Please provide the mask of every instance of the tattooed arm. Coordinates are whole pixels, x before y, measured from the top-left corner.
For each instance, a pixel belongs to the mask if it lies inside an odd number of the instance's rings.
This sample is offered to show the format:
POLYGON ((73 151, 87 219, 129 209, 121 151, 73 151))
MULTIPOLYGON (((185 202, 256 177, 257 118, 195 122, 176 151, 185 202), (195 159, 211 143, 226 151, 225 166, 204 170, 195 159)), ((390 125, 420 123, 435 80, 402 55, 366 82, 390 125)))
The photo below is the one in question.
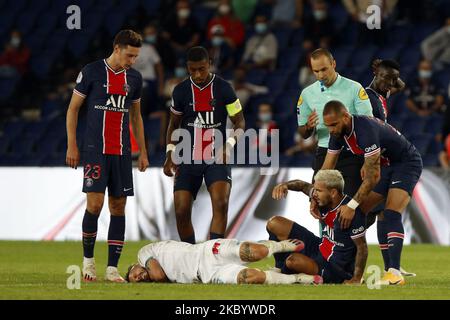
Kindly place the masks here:
POLYGON ((341 229, 347 229, 350 225, 353 218, 355 214, 355 210, 349 207, 352 201, 356 201, 359 205, 365 199, 366 199, 371 190, 374 188, 380 179, 380 152, 373 155, 365 158, 364 164, 362 170, 364 178, 362 184, 353 198, 347 205, 342 206, 338 209, 339 211, 339 220, 341 224, 341 229))
POLYGON ((288 190, 302 192, 307 195, 310 196, 313 188, 313 185, 307 182, 300 180, 293 180, 279 184, 275 186, 272 193, 272 197, 276 200, 280 200, 287 197, 288 190))
POLYGON ((368 249, 365 236, 364 236, 354 239, 353 240, 357 249, 355 260, 355 267, 352 279, 346 281, 343 283, 350 284, 361 284, 361 281, 363 277, 366 264, 368 255, 368 249))

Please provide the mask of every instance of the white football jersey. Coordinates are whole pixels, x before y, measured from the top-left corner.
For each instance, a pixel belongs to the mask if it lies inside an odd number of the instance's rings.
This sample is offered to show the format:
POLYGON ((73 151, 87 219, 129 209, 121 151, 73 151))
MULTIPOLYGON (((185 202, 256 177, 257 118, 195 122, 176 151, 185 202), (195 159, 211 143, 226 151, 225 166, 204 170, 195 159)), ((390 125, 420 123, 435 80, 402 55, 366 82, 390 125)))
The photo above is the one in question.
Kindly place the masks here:
POLYGON ((146 262, 151 258, 156 259, 164 270, 167 277, 171 282, 184 283, 191 283, 200 282, 198 275, 200 257, 203 253, 204 243, 193 245, 188 243, 170 240, 166 241, 161 241, 144 246, 138 253, 138 261, 141 266, 145 266, 146 262))

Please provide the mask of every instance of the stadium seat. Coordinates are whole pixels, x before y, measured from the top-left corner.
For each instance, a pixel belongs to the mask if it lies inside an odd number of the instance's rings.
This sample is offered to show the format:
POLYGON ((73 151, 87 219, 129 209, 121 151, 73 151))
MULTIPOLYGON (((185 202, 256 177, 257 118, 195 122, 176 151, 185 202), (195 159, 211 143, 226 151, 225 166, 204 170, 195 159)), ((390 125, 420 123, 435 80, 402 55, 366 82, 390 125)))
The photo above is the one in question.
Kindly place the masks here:
POLYGON ((65 152, 61 152, 57 153, 54 153, 47 156, 43 159, 41 164, 45 166, 65 166, 65 160, 66 156, 65 152))
POLYGON ((409 138, 410 137, 419 134, 423 133, 426 123, 427 120, 421 117, 412 115, 405 120, 402 130, 402 134, 409 138))
POLYGON ((393 114, 395 115, 388 115, 388 123, 396 129, 401 132, 402 132, 402 130, 404 118, 400 117, 402 116, 397 115, 393 114))
POLYGON ((374 58, 385 59, 390 59, 397 60, 401 51, 403 47, 403 44, 393 44, 389 46, 384 46, 379 49, 376 53, 374 58))
POLYGON ((390 29, 387 33, 387 41, 390 47, 391 45, 395 46, 401 44, 405 44, 409 42, 410 36, 412 32, 412 26, 408 25, 397 25, 390 29))
POLYGON ((8 99, 13 93, 17 83, 19 79, 17 77, 13 78, 0 78, 0 101, 4 101, 8 99))
POLYGON ((11 142, 11 153, 15 154, 20 155, 23 157, 26 157, 30 155, 33 150, 36 140, 34 139, 23 139, 19 138, 11 142))
POLYGON ((11 141, 9 137, 5 135, 4 135, 0 137, 0 157, 8 152, 10 144, 11 141))
POLYGON ((365 46, 357 47, 353 52, 350 59, 349 64, 355 71, 363 72, 361 71, 365 70, 370 67, 375 54, 378 49, 378 47, 373 45, 367 45, 365 46))
POLYGON ((400 61, 399 61, 401 66, 417 66, 420 60, 421 54, 420 47, 417 45, 409 45, 403 49, 400 55, 400 61))
POLYGON ((301 152, 296 154, 292 157, 292 158, 289 164, 289 166, 298 167, 311 167, 314 160, 314 158, 312 155, 301 152))
POLYGON ((338 3, 337 4, 333 4, 329 9, 328 11, 331 19, 333 23, 335 30, 338 31, 342 30, 346 25, 348 21, 349 17, 349 16, 346 10, 343 6, 342 4, 338 3))
POLYGON ((440 165, 439 162, 438 154, 426 154, 426 155, 422 157, 422 159, 424 167, 435 167, 440 165))
POLYGON ((301 46, 304 40, 304 28, 297 28, 299 29, 294 30, 291 35, 291 39, 290 42, 292 46, 301 46))
POLYGON ((297 91, 300 95, 300 93, 302 89, 299 83, 299 70, 291 70, 293 71, 292 74, 290 74, 286 84, 285 87, 288 90, 293 91, 297 91))
POLYGON ((444 119, 442 115, 436 113, 429 116, 425 128, 425 132, 428 133, 435 135, 441 133, 444 123, 444 119))
POLYGON ((340 46, 333 50, 333 57, 335 58, 336 64, 336 70, 339 72, 343 72, 347 66, 351 55, 353 51, 354 48, 351 46, 340 46))
POLYGON ((115 36, 117 32, 118 32, 125 22, 126 17, 124 12, 116 11, 110 11, 107 15, 108 19, 108 23, 104 24, 104 27, 107 31, 110 36, 113 37, 115 36))
POLYGON ((287 48, 289 43, 292 31, 290 28, 276 28, 273 32, 277 40, 278 44, 278 51, 281 52, 287 48))
POLYGON ((430 35, 440 27, 438 24, 415 24, 414 27, 414 32, 412 32, 410 42, 411 40, 411 43, 420 45, 421 42, 429 35, 430 35))
POLYGON ((149 16, 153 16, 157 15, 158 10, 160 6, 160 0, 142 0, 141 2, 147 14, 151 15, 149 16))
POLYGON ((13 13, 22 12, 23 10, 26 6, 28 1, 26 0, 9 0, 6 5, 8 9, 8 12, 13 13))
POLYGON ((276 95, 282 91, 286 83, 288 75, 287 73, 273 72, 267 76, 265 82, 265 86, 268 87, 270 94, 276 95))
POLYGON ((246 77, 246 81, 255 84, 260 85, 264 83, 265 78, 267 74, 267 71, 262 69, 252 69, 247 73, 246 77))
POLYGON ((298 99, 299 93, 295 91, 287 91, 280 93, 275 100, 273 104, 273 109, 274 113, 283 114, 287 114, 292 116, 296 111, 296 107, 298 99))
POLYGON ((286 49, 278 55, 278 68, 291 68, 295 70, 299 69, 299 65, 302 55, 303 57, 303 51, 301 47, 302 46, 294 46, 296 47, 291 47, 286 49))
POLYGON ((196 6, 193 8, 192 15, 195 20, 197 23, 199 28, 202 29, 206 29, 209 21, 212 17, 214 14, 214 10, 211 8, 206 7, 199 5, 201 6, 196 6))
POLYGON ((413 143, 422 156, 426 155, 431 142, 433 138, 433 136, 429 134, 415 134, 410 136, 409 139, 410 142, 413 143))
POLYGON ((433 77, 437 84, 439 88, 446 91, 448 89, 450 82, 450 68, 446 68, 434 74, 433 77))
POLYGON ((70 52, 74 58, 81 58, 83 54, 87 51, 91 38, 91 36, 84 32, 73 32, 69 42, 67 46, 70 52))
POLYGON ((16 22, 17 29, 24 35, 28 34, 28 33, 34 26, 38 12, 32 11, 26 11, 24 12, 19 14, 19 15, 16 22))
POLYGON ((435 140, 437 139, 432 139, 429 146, 428 151, 429 154, 434 154, 436 155, 443 150, 443 146, 441 142, 437 141, 435 140))
POLYGON ((15 140, 23 131, 26 125, 26 122, 22 120, 14 120, 16 121, 11 121, 7 122, 3 128, 3 135, 8 137, 10 139, 15 140))

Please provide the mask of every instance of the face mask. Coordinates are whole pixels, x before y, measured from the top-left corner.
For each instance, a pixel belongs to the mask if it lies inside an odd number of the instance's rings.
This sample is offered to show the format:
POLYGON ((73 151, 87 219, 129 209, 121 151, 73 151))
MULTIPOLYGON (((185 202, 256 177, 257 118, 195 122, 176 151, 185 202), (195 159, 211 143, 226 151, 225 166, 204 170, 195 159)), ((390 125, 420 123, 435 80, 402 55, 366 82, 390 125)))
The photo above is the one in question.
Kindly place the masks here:
POLYGON ((327 14, 327 12, 323 10, 314 10, 313 13, 316 20, 322 20, 326 18, 327 14))
POLYGON ((10 44, 15 48, 19 47, 19 46, 21 42, 21 38, 19 37, 14 36, 14 37, 11 38, 11 40, 10 44))
POLYGON ((145 41, 150 44, 154 44, 156 41, 156 35, 149 35, 145 37, 145 41))
POLYGON ((178 78, 183 78, 185 77, 187 73, 185 68, 181 67, 177 67, 176 69, 175 67, 175 76, 178 78))
POLYGON ((211 40, 213 46, 217 47, 222 45, 223 41, 224 41, 222 37, 220 36, 213 36, 211 40))
POLYGON ((189 17, 190 15, 190 9, 182 9, 178 10, 177 14, 180 19, 185 19, 189 17))
POLYGON ((431 78, 432 74, 432 71, 428 70, 419 70, 419 77, 424 79, 428 79, 431 78))
POLYGON ((255 30, 258 34, 262 34, 266 32, 268 28, 266 23, 256 23, 255 26, 255 30))
POLYGON ((270 113, 262 113, 258 114, 258 117, 261 122, 265 122, 265 123, 270 121, 272 118, 272 114, 270 113))
POLYGON ((227 15, 230 11, 230 7, 227 5, 220 5, 218 9, 218 12, 222 15, 227 15))

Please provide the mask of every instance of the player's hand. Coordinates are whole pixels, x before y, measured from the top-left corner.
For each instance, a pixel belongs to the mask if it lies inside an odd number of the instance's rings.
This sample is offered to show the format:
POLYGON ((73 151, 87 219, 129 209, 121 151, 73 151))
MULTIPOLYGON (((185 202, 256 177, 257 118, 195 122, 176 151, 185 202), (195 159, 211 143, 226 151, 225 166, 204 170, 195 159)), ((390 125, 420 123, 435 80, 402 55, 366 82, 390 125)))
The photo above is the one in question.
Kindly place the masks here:
POLYGON ((230 162, 231 148, 227 142, 224 149, 223 147, 218 150, 216 159, 216 163, 219 164, 227 164, 230 162))
POLYGON ((316 219, 320 220, 322 219, 320 213, 318 204, 316 200, 312 198, 310 200, 310 214, 316 219))
POLYGON ((273 190, 272 193, 272 198, 276 200, 278 200, 285 199, 288 193, 288 187, 286 183, 281 183, 277 185, 276 185, 273 190))
POLYGON ((342 206, 338 209, 339 220, 341 224, 341 229, 343 230, 349 228, 352 221, 355 215, 355 210, 352 209, 346 205, 342 206))
POLYGON ((343 284, 348 285, 361 285, 363 284, 363 280, 362 278, 358 278, 352 277, 351 279, 347 280, 344 281, 343 284))
POLYGON ((313 129, 318 125, 319 121, 319 117, 316 111, 315 110, 309 115, 307 123, 308 130, 312 130, 313 129))
POLYGON ((142 151, 138 159, 138 168, 140 172, 144 172, 147 168, 149 165, 149 161, 146 153, 142 153, 142 151))
POLYGON ((80 155, 79 150, 77 145, 76 144, 72 146, 68 146, 66 156, 66 163, 68 166, 72 168, 77 169, 78 163, 79 165, 80 155))
POLYGON ((172 158, 172 153, 170 150, 167 154, 167 156, 163 167, 163 171, 166 176, 171 177, 175 174, 176 170, 176 165, 173 163, 172 158))

